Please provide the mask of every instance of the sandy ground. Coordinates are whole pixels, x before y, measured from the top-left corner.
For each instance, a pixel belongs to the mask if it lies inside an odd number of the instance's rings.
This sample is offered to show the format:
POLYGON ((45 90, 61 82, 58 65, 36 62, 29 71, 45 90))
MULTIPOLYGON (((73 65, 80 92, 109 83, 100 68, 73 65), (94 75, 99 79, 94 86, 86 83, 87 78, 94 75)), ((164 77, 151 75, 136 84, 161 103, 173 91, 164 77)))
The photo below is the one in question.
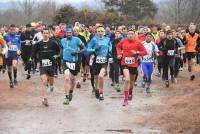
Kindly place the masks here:
MULTIPOLYGON (((199 78, 193 82, 188 81, 187 73, 182 73, 179 79, 179 83, 176 85, 172 85, 170 89, 166 89, 162 81, 155 77, 152 86, 154 92, 151 96, 147 96, 142 88, 138 87, 135 88, 135 93, 134 100, 130 102, 128 107, 122 107, 122 93, 117 93, 110 85, 110 80, 105 77, 105 91, 104 95, 105 99, 102 103, 95 99, 91 92, 92 90, 89 80, 82 84, 82 89, 75 89, 74 97, 70 105, 66 106, 62 104, 64 96, 63 95, 63 77, 61 74, 55 81, 55 90, 53 93, 49 93, 49 107, 44 107, 41 103, 42 99, 40 94, 41 82, 38 74, 33 76, 30 80, 25 80, 25 77, 21 68, 19 68, 19 76, 18 74, 19 85, 13 89, 9 89, 7 74, 1 75, 0 73, 0 134, 72 134, 118 134, 123 133, 146 134, 180 133, 200 134, 200 121, 200 112, 199 103, 200 93, 199 78)), ((121 81, 121 86, 123 85, 121 81)))

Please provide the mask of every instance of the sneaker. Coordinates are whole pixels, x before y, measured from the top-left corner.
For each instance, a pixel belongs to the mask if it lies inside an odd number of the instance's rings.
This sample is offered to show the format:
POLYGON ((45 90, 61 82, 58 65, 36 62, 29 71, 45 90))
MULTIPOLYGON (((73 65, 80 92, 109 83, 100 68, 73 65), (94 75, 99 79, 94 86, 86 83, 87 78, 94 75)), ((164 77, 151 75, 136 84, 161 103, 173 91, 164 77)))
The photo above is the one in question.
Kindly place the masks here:
POLYGON ((119 92, 121 91, 120 88, 119 84, 116 84, 115 87, 116 91, 119 92))
POLYGON ((14 80, 14 85, 17 86, 18 84, 18 82, 15 78, 14 80))
POLYGON ((70 92, 69 95, 69 101, 72 101, 73 96, 73 92, 70 92))
POLYGON ((154 76, 161 77, 161 73, 158 73, 154 76))
POLYGON ((99 98, 100 95, 98 89, 97 91, 96 89, 95 94, 96 99, 100 99, 99 98))
POLYGON ((43 105, 47 107, 48 105, 48 100, 49 99, 45 98, 44 99, 42 102, 43 105))
POLYGON ((126 99, 124 99, 123 105, 124 107, 128 105, 128 100, 126 99))
POLYGON ((63 103, 65 105, 69 105, 69 101, 70 103, 69 98, 65 97, 63 103))
POLYGON ((192 81, 195 79, 195 75, 191 75, 190 78, 191 82, 192 81))
POLYGON ((48 88, 50 92, 53 92, 54 91, 54 87, 53 86, 49 86, 48 88))
POLYGON ((146 92, 147 94, 151 93, 151 92, 150 88, 146 88, 146 92))
POLYGON ((100 101, 104 100, 103 93, 100 93, 99 96, 99 101, 100 101))
POLYGON ((165 82, 166 87, 169 88, 169 81, 167 79, 165 82))
POLYGON ((86 80, 86 77, 84 75, 83 82, 87 81, 86 80))
POLYGON ((55 73, 54 78, 57 78, 59 76, 56 74, 55 73))
POLYGON ((142 88, 145 88, 145 84, 146 84, 144 80, 142 83, 142 88))
POLYGON ((28 81, 31 77, 30 73, 29 75, 28 73, 26 78, 28 81))
POLYGON ((111 83, 112 88, 114 85, 114 83, 111 83))
POLYGON ((78 82, 76 86, 76 88, 81 88, 81 86, 79 82, 78 82))
POLYGON ((10 88, 14 88, 14 85, 12 81, 10 81, 10 88))

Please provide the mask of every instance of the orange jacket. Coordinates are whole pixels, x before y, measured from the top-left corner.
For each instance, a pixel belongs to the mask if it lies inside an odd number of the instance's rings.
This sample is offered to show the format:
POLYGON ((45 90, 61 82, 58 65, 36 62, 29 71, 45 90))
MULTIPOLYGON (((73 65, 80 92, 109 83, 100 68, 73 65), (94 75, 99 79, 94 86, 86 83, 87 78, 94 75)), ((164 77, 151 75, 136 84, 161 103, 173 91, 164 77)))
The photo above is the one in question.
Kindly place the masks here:
POLYGON ((187 41, 185 48, 186 52, 196 52, 197 41, 199 37, 199 36, 196 32, 194 36, 193 36, 188 33, 186 35, 186 43, 187 41))

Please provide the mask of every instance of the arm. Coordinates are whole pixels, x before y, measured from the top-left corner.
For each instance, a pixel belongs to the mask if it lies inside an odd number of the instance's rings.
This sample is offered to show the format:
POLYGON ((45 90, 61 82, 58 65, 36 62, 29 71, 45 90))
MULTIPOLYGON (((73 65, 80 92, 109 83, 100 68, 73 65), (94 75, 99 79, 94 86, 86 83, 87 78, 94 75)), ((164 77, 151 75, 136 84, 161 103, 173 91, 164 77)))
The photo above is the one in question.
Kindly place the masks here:
POLYGON ((145 50, 144 44, 143 46, 141 43, 138 44, 139 48, 138 50, 140 51, 136 53, 140 56, 145 56, 147 53, 146 48, 145 50))

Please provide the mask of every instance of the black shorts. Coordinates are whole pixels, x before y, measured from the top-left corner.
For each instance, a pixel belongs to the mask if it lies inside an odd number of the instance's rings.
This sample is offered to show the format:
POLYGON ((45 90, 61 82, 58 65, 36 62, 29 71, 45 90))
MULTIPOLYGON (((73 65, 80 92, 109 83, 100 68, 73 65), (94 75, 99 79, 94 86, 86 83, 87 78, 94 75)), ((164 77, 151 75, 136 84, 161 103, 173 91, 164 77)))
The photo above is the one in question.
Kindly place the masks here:
POLYGON ((137 75, 138 74, 138 70, 137 67, 129 67, 125 65, 122 65, 122 70, 127 69, 128 69, 130 74, 133 75, 137 75))
POLYGON ((54 71, 53 67, 40 67, 40 75, 47 75, 51 77, 54 77, 54 71))
POLYGON ((104 68, 106 71, 107 67, 108 64, 107 63, 103 64, 98 64, 94 63, 92 67, 93 73, 96 77, 97 74, 98 76, 102 68, 104 68))
MULTIPOLYGON (((65 70, 69 69, 70 73, 74 75, 75 77, 80 71, 80 66, 79 62, 76 62, 75 65, 75 70, 73 70, 69 68, 68 68, 66 62, 68 61, 63 61, 63 68, 64 72, 65 70)), ((72 62, 71 61, 71 63, 72 63, 72 62)))
POLYGON ((84 55, 82 55, 82 65, 83 67, 88 66, 89 66, 89 62, 88 58, 84 55))
POLYGON ((195 59, 196 53, 194 52, 188 52, 187 51, 186 56, 189 61, 193 59, 194 57, 195 59))
POLYGON ((6 65, 8 66, 12 66, 13 62, 13 60, 18 60, 18 58, 16 57, 12 57, 14 58, 6 58, 6 65))

